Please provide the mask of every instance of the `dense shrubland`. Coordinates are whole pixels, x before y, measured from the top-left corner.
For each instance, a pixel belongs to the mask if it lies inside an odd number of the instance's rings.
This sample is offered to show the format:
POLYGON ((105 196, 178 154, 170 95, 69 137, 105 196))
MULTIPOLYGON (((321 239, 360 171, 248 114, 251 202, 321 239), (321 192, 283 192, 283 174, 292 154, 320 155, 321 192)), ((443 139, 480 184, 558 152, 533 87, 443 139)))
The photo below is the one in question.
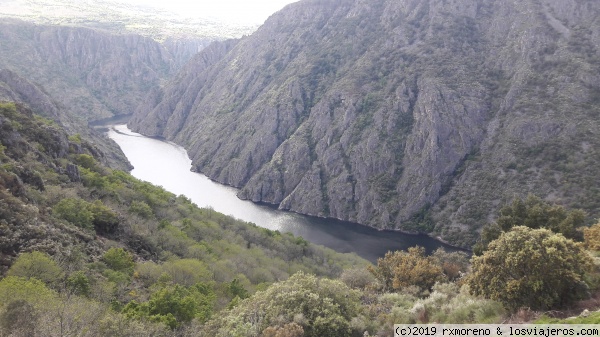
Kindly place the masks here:
POLYGON ((0 334, 7 336, 79 335, 85 336, 390 336, 393 323, 499 323, 519 308, 559 309, 597 292, 600 284, 598 254, 600 224, 580 230, 580 213, 548 205, 537 199, 518 200, 504 210, 500 219, 492 227, 497 228, 481 247, 480 255, 470 260, 466 253, 438 251, 427 257, 422 248, 414 247, 405 252, 390 252, 374 266, 354 255, 344 255, 311 244, 299 237, 268 230, 196 206, 184 196, 176 196, 159 187, 138 180, 124 172, 111 170, 98 163, 93 145, 78 135, 67 136, 57 124, 36 116, 19 105, 0 103, 0 247, 0 334), (539 270, 540 293, 530 293, 527 283, 513 287, 515 280, 502 273, 490 273, 499 266, 489 263, 512 259, 522 261, 526 269, 539 270), (517 291, 482 286, 492 275, 517 291), (577 292, 560 286, 563 281, 578 285, 577 292), (548 297, 547 285, 563 291, 548 297))

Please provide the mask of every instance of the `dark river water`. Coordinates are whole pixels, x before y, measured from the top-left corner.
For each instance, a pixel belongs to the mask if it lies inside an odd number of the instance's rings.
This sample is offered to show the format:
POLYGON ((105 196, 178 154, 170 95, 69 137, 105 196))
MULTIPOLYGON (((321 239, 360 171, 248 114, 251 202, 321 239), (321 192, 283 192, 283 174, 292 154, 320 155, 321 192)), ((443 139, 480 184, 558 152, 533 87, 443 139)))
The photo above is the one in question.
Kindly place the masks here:
POLYGON ((366 259, 375 262, 378 257, 383 257, 389 250, 405 250, 409 247, 417 245, 423 246, 429 251, 442 247, 452 250, 453 249, 433 239, 423 235, 409 235, 392 231, 381 231, 349 222, 305 216, 238 199, 236 195, 237 189, 216 183, 201 174, 190 171, 192 162, 183 148, 173 143, 150 138, 130 131, 126 125, 116 125, 109 128, 108 136, 117 143, 134 167, 131 173, 135 177, 160 186, 173 193, 185 195, 200 207, 210 207, 217 211, 268 229, 289 232, 302 237, 313 243, 323 245, 342 253, 353 252, 366 259))

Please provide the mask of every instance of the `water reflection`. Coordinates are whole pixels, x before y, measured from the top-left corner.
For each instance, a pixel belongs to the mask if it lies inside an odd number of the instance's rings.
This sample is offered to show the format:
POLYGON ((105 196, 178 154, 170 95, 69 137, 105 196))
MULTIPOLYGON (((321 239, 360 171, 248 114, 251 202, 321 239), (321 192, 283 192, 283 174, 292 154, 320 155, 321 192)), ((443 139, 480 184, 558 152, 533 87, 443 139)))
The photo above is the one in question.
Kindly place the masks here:
POLYGON ((201 174, 191 172, 191 161, 183 148, 173 143, 147 137, 130 131, 126 125, 116 125, 109 129, 108 136, 117 142, 133 166, 132 175, 138 178, 160 186, 173 193, 185 195, 200 207, 211 207, 215 210, 242 220, 254 223, 261 227, 302 236, 308 241, 326 246, 343 253, 354 252, 360 256, 373 262, 390 250, 403 250, 418 244, 430 251, 445 245, 426 236, 418 235, 408 235, 391 231, 380 231, 364 226, 342 221, 309 217, 238 199, 236 195, 237 189, 216 183, 201 174))

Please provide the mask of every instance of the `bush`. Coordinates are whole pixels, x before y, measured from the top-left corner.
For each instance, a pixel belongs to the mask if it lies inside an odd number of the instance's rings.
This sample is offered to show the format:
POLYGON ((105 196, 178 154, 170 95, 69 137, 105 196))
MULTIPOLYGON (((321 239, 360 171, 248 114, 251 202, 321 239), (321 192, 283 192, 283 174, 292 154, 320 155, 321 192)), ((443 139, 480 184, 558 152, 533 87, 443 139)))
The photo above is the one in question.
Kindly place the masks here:
POLYGON ((468 255, 464 252, 447 252, 442 248, 438 248, 432 255, 432 256, 442 268, 444 273, 449 280, 452 281, 456 280, 462 276, 463 274, 467 272, 469 265, 469 259, 468 255))
POLYGON ((93 224, 96 231, 101 234, 114 234, 117 230, 119 223, 119 218, 117 214, 113 212, 110 208, 106 207, 101 201, 97 200, 90 204, 88 209, 92 212, 93 218, 93 224))
POLYGON ((430 256, 425 256, 425 248, 417 246, 408 249, 408 252, 399 251, 387 253, 384 258, 378 258, 377 267, 370 266, 369 269, 374 276, 380 281, 385 291, 399 290, 410 286, 414 286, 418 287, 422 290, 429 290, 437 281, 444 281, 446 277, 442 268, 436 259, 430 256))
POLYGON ((589 294, 587 285, 583 280, 584 274, 591 266, 591 258, 576 243, 560 234, 555 234, 546 229, 533 229, 519 225, 490 243, 487 251, 481 256, 472 257, 472 273, 467 281, 473 294, 480 295, 502 302, 507 309, 514 311, 522 307, 528 307, 534 310, 545 310, 563 307, 589 294))
POLYGON ((185 323, 189 323, 192 319, 197 318, 203 322, 207 320, 212 313, 212 308, 215 296, 212 290, 208 287, 201 284, 191 287, 185 287, 178 285, 165 287, 158 290, 151 295, 149 301, 141 304, 134 301, 127 304, 123 310, 128 317, 140 319, 142 318, 149 319, 150 321, 163 323, 173 329, 178 327, 185 323))
POLYGON ((297 273, 285 281, 274 284, 263 292, 258 292, 249 298, 240 302, 235 308, 206 325, 206 335, 213 336, 258 336, 264 331, 271 334, 287 330, 296 333, 300 330, 291 323, 301 326, 305 337, 320 336, 349 336, 354 334, 350 323, 358 314, 359 297, 357 292, 349 288, 341 282, 327 279, 319 279, 315 276, 297 273))
POLYGON ((79 227, 87 229, 93 229, 93 223, 94 215, 90 209, 88 202, 78 198, 67 198, 62 200, 54 206, 53 213, 57 216, 79 227))
POLYGON ((28 278, 35 278, 40 280, 49 285, 56 285, 60 280, 62 276, 62 270, 50 256, 44 253, 34 251, 30 253, 24 253, 20 255, 8 271, 7 275, 28 278))
POLYGON ((83 271, 78 271, 70 275, 67 279, 67 286, 70 291, 75 294, 81 296, 89 296, 91 291, 90 281, 83 271))
POLYGON ((75 161, 78 165, 82 167, 93 171, 97 170, 97 163, 95 159, 91 155, 85 154, 80 154, 76 156, 75 161))
POLYGON ((149 219, 153 216, 153 212, 151 207, 146 203, 142 201, 133 201, 130 206, 129 211, 132 213, 136 214, 145 219, 149 219))
POLYGON ((24 300, 18 300, 8 303, 6 306, 5 311, 0 314, 0 331, 3 331, 2 335, 19 336, 34 336, 37 322, 39 316, 34 307, 24 300))
POLYGON ((112 270, 129 274, 132 274, 135 264, 131 255, 122 248, 110 248, 102 257, 103 262, 112 270))
POLYGON ((31 304, 35 307, 45 305, 56 299, 56 293, 50 289, 41 281, 37 279, 27 279, 22 277, 8 276, 1 280, 0 281, 0 303, 5 304, 17 301, 25 301, 31 304))
POLYGON ((600 221, 599 223, 592 226, 588 228, 584 229, 584 241, 587 249, 594 251, 600 251, 600 221))
POLYGON ((347 269, 342 272, 340 279, 343 282, 348 286, 352 288, 359 289, 364 289, 371 285, 371 284, 375 282, 375 278, 372 273, 369 272, 369 270, 363 267, 359 267, 357 268, 347 269))

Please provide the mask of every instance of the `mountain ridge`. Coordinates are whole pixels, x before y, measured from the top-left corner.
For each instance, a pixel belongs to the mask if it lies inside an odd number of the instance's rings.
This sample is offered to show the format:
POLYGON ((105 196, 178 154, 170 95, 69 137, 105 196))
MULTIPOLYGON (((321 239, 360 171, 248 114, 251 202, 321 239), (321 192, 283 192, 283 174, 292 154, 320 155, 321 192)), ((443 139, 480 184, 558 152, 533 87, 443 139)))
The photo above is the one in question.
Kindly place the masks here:
POLYGON ((586 209, 592 217, 600 214, 599 191, 590 184, 595 174, 600 85, 597 50, 600 42, 599 6, 592 1, 571 1, 567 4, 553 0, 514 3, 459 0, 453 1, 308 1, 291 4, 270 18, 252 36, 243 38, 204 73, 163 89, 175 113, 159 103, 149 115, 140 108, 130 122, 133 131, 164 137, 182 144, 189 152, 195 169, 217 181, 241 188, 240 197, 304 214, 343 219, 380 228, 427 232, 455 244, 470 246, 477 238, 478 229, 493 218, 499 207, 516 197, 534 193, 559 204, 586 209))

